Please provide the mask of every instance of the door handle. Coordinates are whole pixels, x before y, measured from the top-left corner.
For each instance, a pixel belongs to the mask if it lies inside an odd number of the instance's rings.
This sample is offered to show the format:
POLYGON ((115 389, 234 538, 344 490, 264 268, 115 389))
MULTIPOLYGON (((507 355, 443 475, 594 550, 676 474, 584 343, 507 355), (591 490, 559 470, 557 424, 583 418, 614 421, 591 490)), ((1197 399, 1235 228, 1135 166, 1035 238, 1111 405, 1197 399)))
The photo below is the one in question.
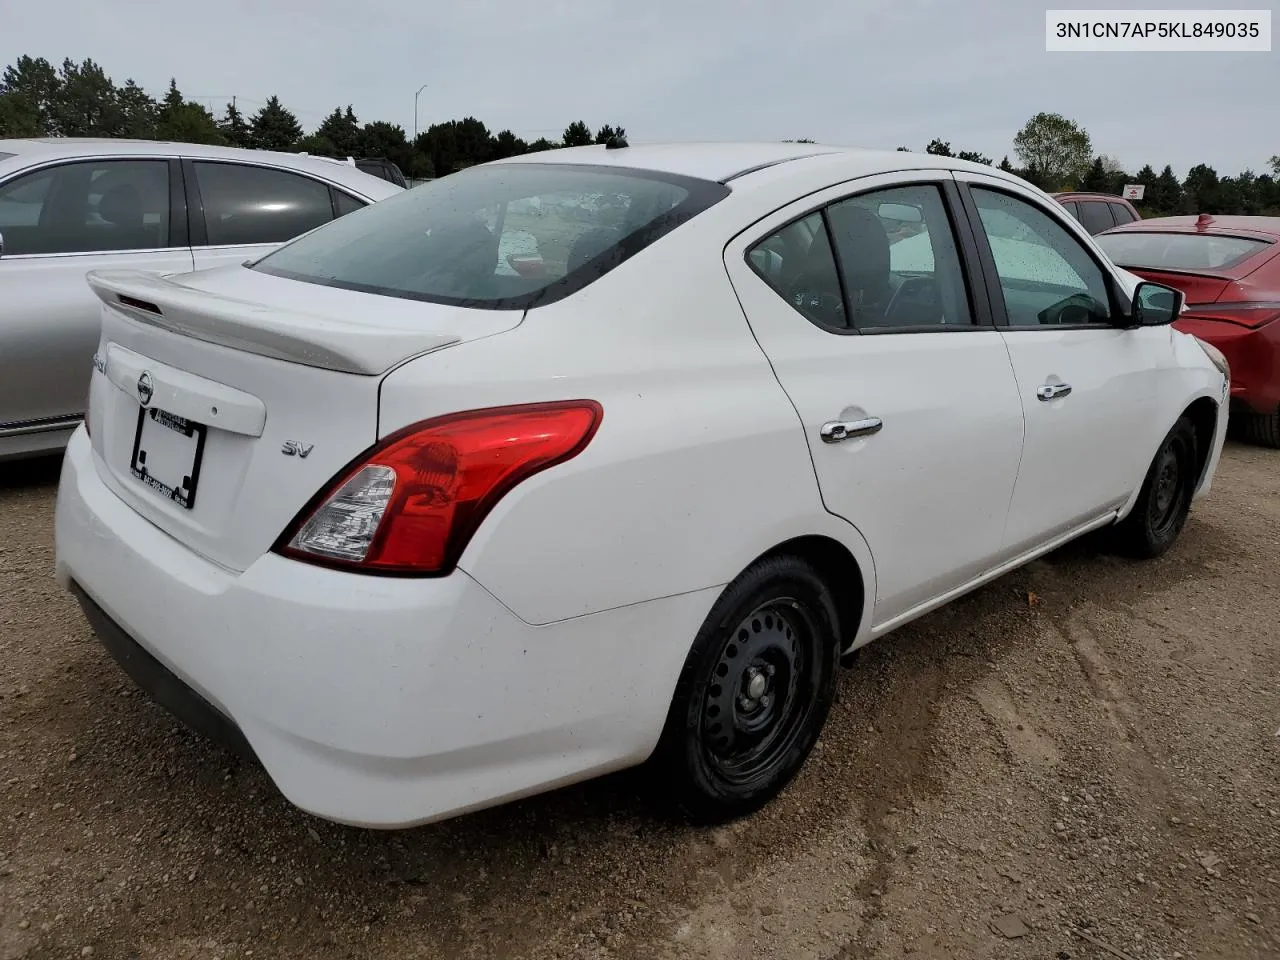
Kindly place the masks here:
POLYGON ((844 421, 830 421, 823 424, 820 431, 822 439, 825 443, 834 443, 853 438, 872 435, 879 432, 883 425, 881 419, 874 417, 868 417, 863 419, 844 421))
POLYGON ((1046 384, 1039 387, 1036 392, 1037 398, 1041 401, 1049 401, 1069 395, 1072 391, 1072 387, 1069 384, 1063 383, 1057 384, 1046 384))

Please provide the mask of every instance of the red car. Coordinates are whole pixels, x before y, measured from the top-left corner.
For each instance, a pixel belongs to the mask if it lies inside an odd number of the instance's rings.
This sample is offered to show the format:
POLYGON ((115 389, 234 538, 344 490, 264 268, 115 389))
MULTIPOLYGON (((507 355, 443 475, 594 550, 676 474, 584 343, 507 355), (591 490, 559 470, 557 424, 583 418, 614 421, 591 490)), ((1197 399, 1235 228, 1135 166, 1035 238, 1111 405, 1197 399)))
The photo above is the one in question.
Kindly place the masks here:
POLYGON ((1280 449, 1280 217, 1202 215, 1154 218, 1115 227, 1094 238, 1116 264, 1142 277, 1177 288, 1186 295, 1187 309, 1174 326, 1214 345, 1227 357, 1231 374, 1232 417, 1242 423, 1245 439, 1280 449))
POLYGON ((1096 235, 1112 227, 1141 219, 1140 214, 1130 202, 1122 197, 1101 193, 1082 191, 1052 193, 1055 199, 1066 208, 1069 213, 1082 224, 1090 234, 1096 235))

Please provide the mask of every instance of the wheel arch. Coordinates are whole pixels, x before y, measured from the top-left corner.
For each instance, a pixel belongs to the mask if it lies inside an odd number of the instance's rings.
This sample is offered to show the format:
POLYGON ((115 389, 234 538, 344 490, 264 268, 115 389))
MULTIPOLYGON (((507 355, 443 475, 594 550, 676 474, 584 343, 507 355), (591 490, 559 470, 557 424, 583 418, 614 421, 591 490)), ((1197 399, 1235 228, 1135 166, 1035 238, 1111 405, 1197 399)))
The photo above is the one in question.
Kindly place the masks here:
POLYGON ((873 604, 868 599, 874 600, 874 581, 866 575, 862 565, 849 547, 833 537, 822 534, 807 534, 790 538, 778 544, 756 557, 744 569, 771 557, 788 555, 800 557, 814 566, 831 592, 837 608, 841 653, 847 653, 859 645, 859 640, 865 635, 873 604))
MULTIPOLYGON (((1196 437, 1198 463, 1194 491, 1200 491, 1206 478, 1205 474, 1211 463, 1215 443, 1220 405, 1209 393, 1204 392, 1190 400, 1167 424, 1147 462, 1148 467, 1168 433, 1179 420, 1185 417, 1191 420, 1196 437)), ((1146 474, 1146 468, 1128 499, 1117 513, 1115 522, 1123 521, 1132 511, 1141 493, 1146 474)))

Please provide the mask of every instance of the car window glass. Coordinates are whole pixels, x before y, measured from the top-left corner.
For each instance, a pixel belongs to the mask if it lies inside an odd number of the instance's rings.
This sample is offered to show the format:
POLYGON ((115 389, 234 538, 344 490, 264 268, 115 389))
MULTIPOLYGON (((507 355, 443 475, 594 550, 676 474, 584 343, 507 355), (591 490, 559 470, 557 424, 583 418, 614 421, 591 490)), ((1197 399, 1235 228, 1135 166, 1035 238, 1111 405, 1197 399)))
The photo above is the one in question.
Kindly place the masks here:
POLYGON ((1110 315, 1108 290, 1105 275, 1083 245, 1063 225, 1033 204, 1001 192, 975 187, 971 191, 994 259, 1010 326, 1078 324, 1105 321, 1110 315))
POLYGON ((285 242, 334 218, 328 185, 310 178, 281 170, 239 164, 196 161, 193 166, 203 206, 208 245, 247 245, 285 242))
POLYGON ((1062 202, 1062 205, 1073 218, 1079 221, 1080 217, 1078 206, 1076 202, 1072 201, 1062 202))
POLYGON ((4 236, 6 255, 43 254, 155 249, 169 246, 169 181, 167 160, 112 160, 75 162, 36 171, 0 186, 0 231, 4 236))
POLYGON ((922 327, 973 323, 954 235, 940 191, 935 186, 908 186, 870 192, 830 205, 827 215, 844 281, 849 323, 857 329, 922 327))
POLYGON ((1117 225, 1135 221, 1135 217, 1126 206, 1116 203, 1109 204, 1114 220, 1117 225))
POLYGON ((1230 268, 1266 249, 1271 241, 1209 234, 1185 234, 1136 231, 1108 234, 1098 238, 1099 246, 1118 264, 1127 267, 1180 270, 1212 270, 1230 268))
POLYGON ((255 269, 295 279, 392 296, 496 309, 520 309, 559 299, 593 282, 728 193, 727 188, 712 182, 643 171, 522 163, 474 167, 386 198, 278 250, 255 265, 255 269))
POLYGON ((341 217, 356 210, 360 209, 366 205, 364 202, 356 199, 350 195, 335 189, 337 216, 341 217))
POLYGON ((839 276, 823 216, 819 211, 788 225, 755 245, 748 253, 748 261, 758 274, 785 300, 804 316, 819 326, 830 329, 847 329, 839 276))
POLYGON ((1080 219, 1082 224, 1089 233, 1096 234, 1115 225, 1110 212, 1110 206, 1107 202, 1093 201, 1079 203, 1081 212, 1080 219))

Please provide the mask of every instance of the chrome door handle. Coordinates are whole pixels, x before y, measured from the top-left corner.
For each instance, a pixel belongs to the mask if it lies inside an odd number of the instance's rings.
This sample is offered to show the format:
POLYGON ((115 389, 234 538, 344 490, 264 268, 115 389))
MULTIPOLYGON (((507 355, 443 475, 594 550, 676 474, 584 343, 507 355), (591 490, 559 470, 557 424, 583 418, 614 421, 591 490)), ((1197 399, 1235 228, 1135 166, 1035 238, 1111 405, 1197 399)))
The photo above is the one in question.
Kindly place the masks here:
POLYGON ((822 425, 820 432, 823 441, 827 443, 836 443, 847 439, 872 435, 879 432, 883 425, 879 418, 869 417, 861 419, 846 421, 830 421, 822 425))
POLYGON ((1042 401, 1048 401, 1069 395, 1072 391, 1072 387, 1069 384, 1061 383, 1059 384, 1048 384, 1040 386, 1036 392, 1037 398, 1042 401))

